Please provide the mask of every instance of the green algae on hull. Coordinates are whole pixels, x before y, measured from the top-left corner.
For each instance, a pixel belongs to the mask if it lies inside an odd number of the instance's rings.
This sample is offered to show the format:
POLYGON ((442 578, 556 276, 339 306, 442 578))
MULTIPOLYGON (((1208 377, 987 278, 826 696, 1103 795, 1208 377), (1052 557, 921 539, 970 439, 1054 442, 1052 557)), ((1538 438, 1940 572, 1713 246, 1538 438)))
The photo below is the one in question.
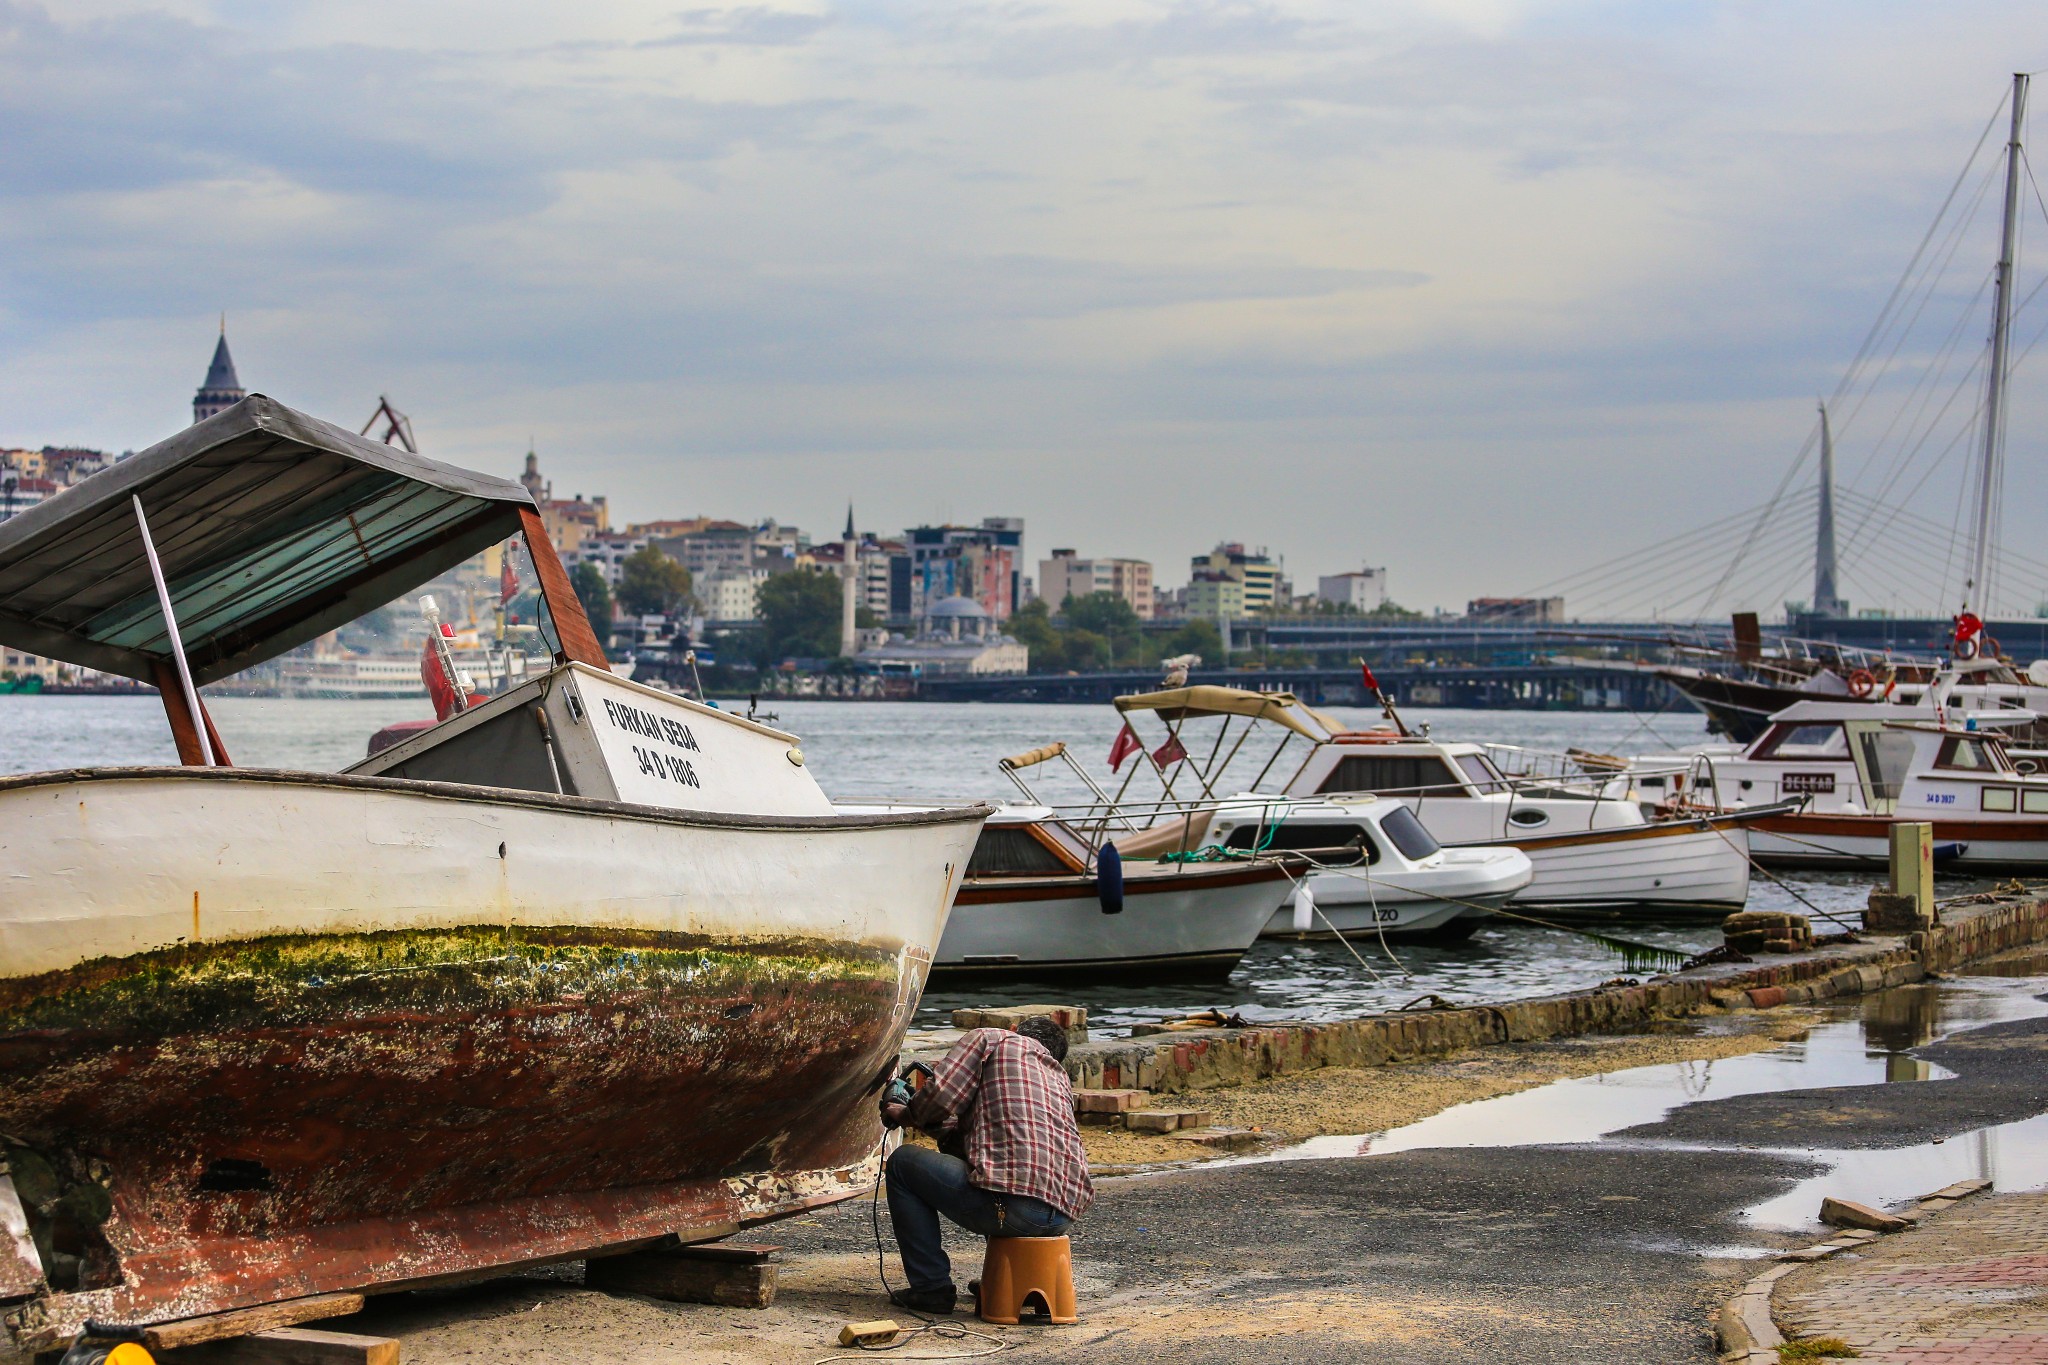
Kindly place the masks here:
POLYGON ((650 931, 473 926, 449 929, 380 931, 357 934, 284 935, 186 945, 128 957, 100 959, 58 972, 0 983, 0 1036, 51 1030, 166 1034, 226 1027, 290 1026, 343 1015, 519 1009, 678 993, 695 996, 772 995, 826 983, 896 985, 897 954, 879 947, 768 939, 753 943, 650 931))

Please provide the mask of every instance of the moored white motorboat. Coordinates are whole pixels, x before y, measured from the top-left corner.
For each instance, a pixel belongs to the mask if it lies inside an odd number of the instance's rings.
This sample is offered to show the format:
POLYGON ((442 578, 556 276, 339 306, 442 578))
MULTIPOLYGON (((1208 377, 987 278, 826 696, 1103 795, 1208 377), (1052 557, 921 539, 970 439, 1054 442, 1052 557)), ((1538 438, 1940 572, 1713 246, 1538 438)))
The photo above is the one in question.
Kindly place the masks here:
POLYGON ((1251 854, 1214 861, 1114 855, 1108 859, 1051 808, 1039 806, 998 807, 980 834, 933 964, 933 975, 1069 976, 1083 974, 1228 975, 1294 885, 1280 858, 1251 854))
POLYGON ((1888 862, 1891 826, 1904 821, 1931 823, 1938 869, 1962 873, 2037 872, 2048 867, 2048 778, 2032 751, 2017 759, 2010 747, 2012 732, 2034 733, 2038 715, 2008 708, 1979 712, 1948 705, 1950 694, 1937 688, 1931 705, 1911 708, 1826 701, 1801 702, 1781 712, 1739 756, 1713 760, 1714 786, 1731 804, 1796 796, 1802 808, 1776 812, 1753 826, 1753 850, 1760 863, 1790 867, 1880 868, 1888 862))
POLYGON ((1258 779, 1299 800, 1371 793, 1405 805, 1446 848, 1504 845, 1520 849, 1531 861, 1534 879, 1510 903, 1562 921, 1722 916, 1746 902, 1750 873, 1745 828, 1763 812, 1672 808, 1650 817, 1624 777, 1602 772, 1580 777, 1512 777, 1497 768, 1482 745, 1441 741, 1394 726, 1357 731, 1283 693, 1261 693, 1216 686, 1195 686, 1119 698, 1115 704, 1127 719, 1153 714, 1166 724, 1171 765, 1150 759, 1169 793, 1178 800, 1213 793, 1254 726, 1279 732, 1279 746, 1263 757, 1258 779), (1213 744, 1182 743, 1188 721, 1215 719, 1223 725, 1213 744), (1205 749, 1222 757, 1215 763, 1190 761, 1186 753, 1205 749), (1232 741, 1230 728, 1242 720, 1247 728, 1232 741))
POLYGON ((1463 939, 1528 886, 1534 874, 1529 857, 1507 846, 1442 847, 1405 805, 1369 795, 1308 802, 1248 794, 1218 804, 1204 832, 1221 849, 1235 851, 1257 848, 1290 854, 1308 864, 1295 875, 1311 896, 1306 906, 1297 897, 1274 913, 1262 932, 1267 937, 1311 938, 1357 933, 1398 941, 1448 942, 1463 939))

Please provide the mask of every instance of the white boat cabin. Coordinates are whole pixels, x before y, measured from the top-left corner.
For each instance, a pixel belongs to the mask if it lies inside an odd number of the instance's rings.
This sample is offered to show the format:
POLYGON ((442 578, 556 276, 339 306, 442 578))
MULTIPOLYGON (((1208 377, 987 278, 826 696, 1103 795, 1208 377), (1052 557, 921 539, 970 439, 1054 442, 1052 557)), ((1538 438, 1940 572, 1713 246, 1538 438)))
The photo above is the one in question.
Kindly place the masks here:
POLYGON ((2015 759, 2008 747, 2008 727, 2028 726, 2037 718, 2033 713, 2009 710, 1946 716, 1934 707, 1883 707, 1820 701, 1798 703, 1773 717, 1770 727, 1737 757, 1712 761, 1716 787, 1730 805, 1764 804, 1799 797, 1815 813, 1940 818, 2048 817, 2048 776, 2036 771, 2033 758, 2015 759))

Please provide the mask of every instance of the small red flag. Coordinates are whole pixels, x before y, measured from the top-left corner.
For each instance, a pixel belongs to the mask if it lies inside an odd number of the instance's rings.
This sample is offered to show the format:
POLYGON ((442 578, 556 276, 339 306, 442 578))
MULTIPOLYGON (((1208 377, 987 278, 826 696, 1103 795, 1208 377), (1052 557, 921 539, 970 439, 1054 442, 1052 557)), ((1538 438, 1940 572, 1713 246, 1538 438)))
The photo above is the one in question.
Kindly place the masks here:
POLYGON ((1151 755, 1155 765, 1160 768, 1185 760, 1189 756, 1176 735, 1170 735, 1167 741, 1151 755))
POLYGON ((1360 665, 1362 681, 1366 689, 1376 694, 1380 691, 1380 687, 1375 676, 1367 664, 1362 659, 1360 665))
POLYGON ((1127 722, 1121 729, 1111 748, 1108 761, 1113 773, 1118 771, 1122 762, 1142 749, 1142 743, 1127 722))
POLYGON ((509 548, 503 557, 501 574, 500 599, 501 606, 517 597, 519 592, 519 577, 509 548))

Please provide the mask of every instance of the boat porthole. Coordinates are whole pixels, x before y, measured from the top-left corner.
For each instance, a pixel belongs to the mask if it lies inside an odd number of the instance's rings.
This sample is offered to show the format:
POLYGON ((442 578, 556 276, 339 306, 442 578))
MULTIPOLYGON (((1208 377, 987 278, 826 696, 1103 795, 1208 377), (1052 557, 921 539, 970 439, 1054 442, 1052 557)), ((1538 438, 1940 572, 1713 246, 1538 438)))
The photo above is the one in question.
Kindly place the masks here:
POLYGON ((1653 887, 1662 887, 1662 878, 1657 878, 1653 880, 1653 887))
POLYGON ((502 840, 498 846, 498 855, 501 860, 505 859, 507 855, 507 845, 502 840))

